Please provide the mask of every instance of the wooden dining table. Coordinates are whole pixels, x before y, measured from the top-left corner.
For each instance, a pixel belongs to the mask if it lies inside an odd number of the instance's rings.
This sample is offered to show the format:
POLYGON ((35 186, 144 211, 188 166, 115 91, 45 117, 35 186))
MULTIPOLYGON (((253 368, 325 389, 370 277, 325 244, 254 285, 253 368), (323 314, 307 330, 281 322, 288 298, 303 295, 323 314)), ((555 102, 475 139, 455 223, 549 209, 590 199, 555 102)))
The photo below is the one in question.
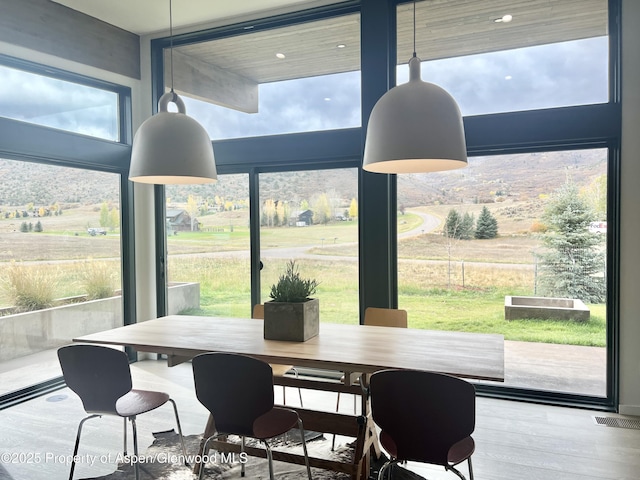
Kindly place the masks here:
MULTIPOLYGON (((187 361, 199 354, 207 352, 219 352, 249 355, 269 363, 284 364, 343 372, 344 382, 313 378, 274 377, 275 384, 318 390, 357 394, 361 399, 361 414, 355 415, 296 408, 306 429, 356 438, 353 460, 348 462, 310 457, 311 466, 347 473, 355 480, 367 479, 370 463, 370 455, 380 453, 367 395, 368 376, 377 371, 387 369, 409 369, 436 372, 474 380, 504 381, 504 340, 502 335, 410 329, 357 325, 321 323, 319 335, 304 342, 286 342, 263 339, 263 320, 239 318, 171 315, 105 331, 74 338, 74 342, 128 346, 140 352, 149 352, 167 355, 169 367, 187 361)), ((291 453, 274 451, 274 459, 304 465, 304 457, 291 453)), ((212 446, 218 450, 239 451, 238 445, 221 441, 212 446)), ((245 451, 250 455, 265 456, 264 449, 246 447, 245 451)), ((205 431, 205 436, 215 431, 214 419, 210 418, 205 431)))

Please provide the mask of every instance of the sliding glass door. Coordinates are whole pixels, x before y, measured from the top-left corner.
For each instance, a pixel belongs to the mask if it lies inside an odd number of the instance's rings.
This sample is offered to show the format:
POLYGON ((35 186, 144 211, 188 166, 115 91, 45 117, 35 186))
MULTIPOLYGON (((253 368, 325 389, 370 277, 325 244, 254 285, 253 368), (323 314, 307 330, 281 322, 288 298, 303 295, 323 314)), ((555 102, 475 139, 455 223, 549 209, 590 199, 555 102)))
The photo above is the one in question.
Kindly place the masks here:
POLYGON ((249 317, 251 308, 250 275, 250 255, 249 183, 247 174, 220 175, 218 183, 207 185, 171 185, 166 187, 165 223, 168 254, 168 314, 185 314, 242 317, 249 317))
POLYGON ((358 297, 358 197, 357 168, 350 169, 314 170, 291 172, 261 173, 259 177, 260 187, 260 257, 263 267, 261 274, 261 302, 268 301, 271 287, 285 271, 287 262, 294 260, 302 277, 316 279, 320 284, 316 295, 320 302, 320 322, 357 324, 359 320, 358 297))

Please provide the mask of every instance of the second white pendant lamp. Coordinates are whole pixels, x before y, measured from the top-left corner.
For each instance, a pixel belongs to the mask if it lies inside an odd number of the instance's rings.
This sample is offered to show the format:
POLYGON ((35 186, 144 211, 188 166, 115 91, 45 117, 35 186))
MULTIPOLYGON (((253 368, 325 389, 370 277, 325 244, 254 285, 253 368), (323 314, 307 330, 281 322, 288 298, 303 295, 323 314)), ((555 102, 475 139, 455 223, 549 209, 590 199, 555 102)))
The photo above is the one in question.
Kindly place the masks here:
POLYGON ((420 72, 421 64, 415 52, 415 1, 414 3, 414 53, 409 63, 410 74, 408 83, 394 87, 382 96, 373 108, 369 119, 366 136, 363 163, 363 170, 379 173, 412 173, 431 172, 461 168, 467 165, 466 145, 461 111, 452 96, 441 87, 421 80, 420 72))

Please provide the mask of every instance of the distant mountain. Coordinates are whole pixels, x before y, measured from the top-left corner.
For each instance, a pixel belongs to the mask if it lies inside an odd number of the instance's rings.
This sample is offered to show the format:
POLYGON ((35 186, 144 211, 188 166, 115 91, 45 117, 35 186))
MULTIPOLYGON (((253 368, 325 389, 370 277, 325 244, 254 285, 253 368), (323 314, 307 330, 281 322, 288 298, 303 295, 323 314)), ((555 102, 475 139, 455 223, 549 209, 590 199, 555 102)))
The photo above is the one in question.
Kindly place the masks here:
POLYGON ((19 206, 33 203, 37 206, 48 206, 55 203, 64 204, 96 204, 105 201, 113 202, 118 200, 119 184, 119 178, 117 174, 45 165, 37 163, 8 160, 0 159, 0 206, 19 206))
POLYGON ((468 166, 460 170, 414 175, 398 175, 398 205, 406 207, 433 204, 489 203, 500 197, 516 200, 533 200, 544 194, 550 194, 569 179, 581 186, 586 186, 599 176, 607 173, 607 153, 605 149, 576 151, 548 152, 470 158, 468 166))
MULTIPOLYGON (((521 200, 537 199, 541 194, 550 194, 569 178, 580 185, 587 185, 595 178, 606 173, 606 149, 595 150, 551 152, 471 158, 466 168, 449 172, 398 176, 398 206, 405 207, 433 204, 453 204, 495 201, 499 197, 521 200)), ((72 203, 94 204, 118 201, 118 177, 113 174, 0 159, 0 206, 17 206, 29 204, 44 205, 72 203)), ((333 170, 266 173, 260 175, 260 195, 262 200, 270 198, 297 202, 305 199, 309 201, 318 193, 327 193, 332 198, 340 198, 346 205, 351 198, 356 197, 357 172, 354 168, 333 170)), ((248 176, 244 174, 220 176, 218 183, 205 185, 175 185, 167 187, 167 195, 174 204, 186 203, 189 194, 204 198, 222 197, 228 200, 246 200, 249 196, 248 176)))

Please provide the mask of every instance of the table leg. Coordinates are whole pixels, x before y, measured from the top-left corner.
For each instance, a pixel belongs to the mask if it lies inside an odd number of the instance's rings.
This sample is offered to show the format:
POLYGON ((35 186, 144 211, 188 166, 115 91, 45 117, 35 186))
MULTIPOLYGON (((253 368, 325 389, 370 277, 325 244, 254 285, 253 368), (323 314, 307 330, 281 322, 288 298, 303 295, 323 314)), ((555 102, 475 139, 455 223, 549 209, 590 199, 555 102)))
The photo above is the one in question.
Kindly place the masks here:
POLYGON ((361 398, 362 402, 362 414, 367 420, 365 435, 370 442, 370 453, 375 454, 375 459, 379 459, 381 455, 381 449, 375 424, 373 421, 371 413, 371 405, 369 395, 369 380, 370 374, 362 374, 360 377, 360 385, 362 389, 362 394, 361 398))

